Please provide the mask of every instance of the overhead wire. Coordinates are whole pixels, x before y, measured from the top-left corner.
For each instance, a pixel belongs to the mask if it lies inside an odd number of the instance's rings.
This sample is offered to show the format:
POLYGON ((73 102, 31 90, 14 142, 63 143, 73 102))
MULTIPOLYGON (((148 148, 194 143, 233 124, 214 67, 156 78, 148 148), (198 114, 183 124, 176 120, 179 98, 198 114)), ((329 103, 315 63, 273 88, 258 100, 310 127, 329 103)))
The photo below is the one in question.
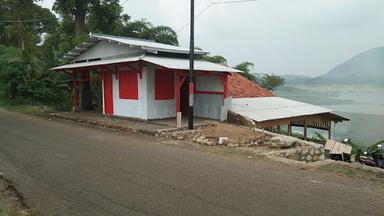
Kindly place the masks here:
MULTIPOLYGON (((250 2, 254 2, 259 0, 229 0, 227 1, 221 1, 211 2, 204 8, 195 15, 194 19, 196 20, 198 18, 212 6, 214 5, 223 4, 241 3, 250 2)), ((189 23, 191 22, 187 22, 186 24, 179 28, 176 32, 177 33, 178 33, 191 24, 189 23)))
POLYGON ((38 19, 22 20, 5 20, 1 21, 0 19, 0 23, 20 23, 35 22, 47 20, 52 19, 54 18, 41 18, 43 19, 38 19))
POLYGON ((125 0, 124 2, 120 4, 121 6, 128 2, 130 0, 125 0))

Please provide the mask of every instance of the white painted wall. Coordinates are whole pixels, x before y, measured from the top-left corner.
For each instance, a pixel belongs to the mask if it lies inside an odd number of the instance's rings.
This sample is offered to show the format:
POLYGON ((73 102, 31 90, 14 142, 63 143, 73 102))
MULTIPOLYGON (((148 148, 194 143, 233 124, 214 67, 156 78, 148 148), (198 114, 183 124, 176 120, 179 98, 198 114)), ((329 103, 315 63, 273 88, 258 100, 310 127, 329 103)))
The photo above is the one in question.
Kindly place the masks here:
POLYGON ((196 90, 199 91, 208 91, 223 92, 223 88, 224 90, 222 83, 219 76, 198 76, 195 78, 196 84, 196 90))
POLYGON ((78 61, 91 59, 100 58, 107 58, 115 56, 123 55, 136 54, 144 54, 144 50, 136 49, 132 48, 127 45, 120 44, 120 45, 116 43, 109 43, 105 41, 99 41, 92 47, 74 59, 74 61, 78 61))
MULTIPOLYGON (((139 96, 138 100, 122 99, 119 98, 119 82, 116 78, 116 75, 113 75, 113 99, 114 115, 118 116, 138 118, 146 120, 149 119, 159 119, 176 117, 176 111, 175 99, 167 100, 155 100, 155 66, 151 65, 147 65, 142 67, 142 78, 140 79, 138 74, 138 92, 139 96)), ((223 103, 223 95, 209 94, 195 94, 194 110, 195 116, 220 120, 225 120, 227 115, 227 111, 231 101, 227 99, 223 103)), ((223 92, 223 87, 219 77, 211 77, 206 76, 202 77, 196 77, 196 89, 200 91, 214 91, 223 92)), ((104 96, 103 98, 103 106, 104 104, 104 96)))
POLYGON ((113 74, 113 107, 114 111, 113 114, 117 116, 121 116, 139 118, 139 104, 140 97, 139 100, 124 99, 120 99, 119 96, 119 80, 117 79, 115 74, 113 74))
MULTIPOLYGON (((138 100, 122 99, 119 98, 119 82, 115 75, 113 75, 113 107, 115 116, 138 118, 146 120, 149 119, 160 119, 165 118, 176 117, 175 109, 175 100, 155 100, 155 84, 154 80, 155 66, 144 66, 142 70, 142 78, 140 79, 138 74, 138 100)), ((104 96, 103 99, 103 112, 105 115, 104 106, 104 96)), ((121 68, 122 70, 125 68, 121 68)))
MULTIPOLYGON (((226 107, 224 103, 224 96, 220 94, 197 94, 196 92, 194 100, 194 112, 196 116, 201 117, 214 119, 219 120, 226 120, 224 118, 226 111, 226 107)), ((224 88, 220 79, 220 77, 216 76, 196 76, 196 91, 206 91, 223 92, 224 88)))
POLYGON ((174 99, 170 100, 155 100, 155 66, 151 65, 148 66, 143 68, 146 70, 147 77, 147 87, 148 85, 147 92, 147 101, 148 115, 148 119, 158 119, 176 117, 176 104, 174 99))

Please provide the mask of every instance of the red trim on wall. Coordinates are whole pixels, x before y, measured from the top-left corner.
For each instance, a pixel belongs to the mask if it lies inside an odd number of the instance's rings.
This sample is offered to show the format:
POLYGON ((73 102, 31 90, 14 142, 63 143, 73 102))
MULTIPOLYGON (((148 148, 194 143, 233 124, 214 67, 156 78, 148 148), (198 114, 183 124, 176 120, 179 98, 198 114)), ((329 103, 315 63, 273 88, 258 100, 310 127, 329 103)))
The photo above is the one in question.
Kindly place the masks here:
POLYGON ((138 75, 136 71, 130 70, 128 71, 121 71, 117 74, 119 74, 119 98, 122 99, 127 99, 138 100, 138 75))
POLYGON ((224 95, 224 92, 220 92, 210 91, 195 91, 195 94, 220 94, 224 95))
POLYGON ((110 116, 113 115, 113 78, 112 73, 108 71, 104 71, 104 110, 105 114, 110 116))
POLYGON ((155 100, 166 100, 175 99, 175 74, 173 71, 167 70, 156 70, 155 73, 155 100))
POLYGON ((223 89, 224 99, 228 97, 228 75, 224 75, 226 76, 221 77, 221 81, 223 85, 223 89))

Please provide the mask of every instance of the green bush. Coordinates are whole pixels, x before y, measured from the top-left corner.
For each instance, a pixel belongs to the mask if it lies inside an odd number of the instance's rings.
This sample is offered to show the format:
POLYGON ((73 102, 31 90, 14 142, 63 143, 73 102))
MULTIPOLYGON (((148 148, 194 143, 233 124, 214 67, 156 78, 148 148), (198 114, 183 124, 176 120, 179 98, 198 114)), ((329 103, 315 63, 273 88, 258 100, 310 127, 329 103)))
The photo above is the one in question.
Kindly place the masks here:
POLYGON ((39 103, 53 105, 62 108, 66 107, 68 95, 70 89, 68 85, 69 80, 67 75, 62 73, 58 73, 48 70, 48 65, 43 61, 27 53, 15 48, 2 46, 0 44, 0 96, 4 99, 22 103, 39 103))

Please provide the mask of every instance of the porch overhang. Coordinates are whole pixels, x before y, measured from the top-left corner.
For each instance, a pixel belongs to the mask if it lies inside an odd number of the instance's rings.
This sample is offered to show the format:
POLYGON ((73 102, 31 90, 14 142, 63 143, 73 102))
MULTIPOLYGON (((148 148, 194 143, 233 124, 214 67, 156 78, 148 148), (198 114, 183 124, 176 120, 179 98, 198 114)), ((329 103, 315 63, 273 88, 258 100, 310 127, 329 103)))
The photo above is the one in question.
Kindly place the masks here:
MULTIPOLYGON (((79 69, 88 69, 97 68, 103 66, 116 65, 116 64, 141 62, 145 62, 149 63, 166 68, 174 70, 189 70, 189 59, 177 58, 165 57, 146 55, 141 55, 139 56, 133 56, 121 58, 111 59, 103 59, 95 61, 91 61, 83 62, 68 64, 52 68, 50 70, 59 71, 71 71, 79 69)), ((194 69, 197 71, 215 72, 232 73, 238 73, 243 72, 236 69, 222 65, 209 62, 202 60, 194 60, 194 69)))

